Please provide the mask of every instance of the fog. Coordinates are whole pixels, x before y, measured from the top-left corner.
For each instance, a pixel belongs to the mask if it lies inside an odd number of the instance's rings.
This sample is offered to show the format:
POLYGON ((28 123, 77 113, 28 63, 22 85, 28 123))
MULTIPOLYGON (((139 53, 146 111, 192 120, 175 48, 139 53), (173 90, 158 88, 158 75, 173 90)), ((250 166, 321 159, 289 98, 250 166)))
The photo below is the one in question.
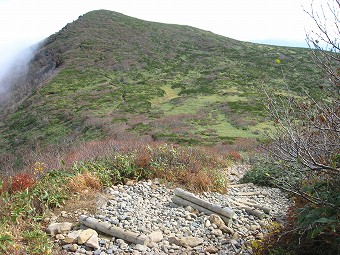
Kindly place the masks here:
POLYGON ((24 81, 26 75, 28 70, 29 64, 33 57, 40 44, 41 43, 37 43, 33 45, 28 45, 22 43, 18 44, 14 44, 1 49, 0 53, 1 57, 0 62, 0 103, 9 97, 16 83, 20 81, 24 81))

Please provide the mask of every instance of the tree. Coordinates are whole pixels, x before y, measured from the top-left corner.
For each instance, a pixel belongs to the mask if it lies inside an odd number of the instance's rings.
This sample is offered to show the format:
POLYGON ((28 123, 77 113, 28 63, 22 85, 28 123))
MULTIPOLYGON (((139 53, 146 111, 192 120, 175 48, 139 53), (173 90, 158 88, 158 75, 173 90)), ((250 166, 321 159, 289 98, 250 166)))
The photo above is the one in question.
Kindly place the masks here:
POLYGON ((314 61, 323 71, 324 77, 324 84, 315 84, 314 93, 304 90, 304 95, 279 96, 266 92, 268 100, 267 108, 276 126, 276 132, 270 135, 271 142, 267 148, 271 163, 280 168, 281 177, 275 179, 275 183, 284 189, 303 199, 305 203, 299 214, 296 231, 303 236, 311 237, 322 236, 332 242, 333 246, 328 248, 334 249, 340 241, 337 232, 340 228, 340 103, 340 48, 339 44, 340 36, 340 25, 339 18, 340 0, 329 0, 327 5, 321 7, 318 12, 312 2, 310 10, 305 10, 315 24, 316 29, 308 32, 306 36, 306 40, 311 50, 314 61))

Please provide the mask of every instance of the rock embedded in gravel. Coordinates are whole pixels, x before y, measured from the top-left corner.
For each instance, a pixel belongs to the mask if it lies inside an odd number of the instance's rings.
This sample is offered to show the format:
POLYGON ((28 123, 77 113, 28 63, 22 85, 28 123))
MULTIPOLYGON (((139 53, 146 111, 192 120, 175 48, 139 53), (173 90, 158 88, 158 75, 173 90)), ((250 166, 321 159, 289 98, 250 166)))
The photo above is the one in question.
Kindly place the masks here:
POLYGON ((148 238, 150 239, 150 243, 151 242, 157 243, 163 240, 163 233, 160 231, 155 231, 151 233, 148 236, 148 238))
POLYGON ((188 247, 195 247, 203 243, 205 241, 201 238, 200 238, 189 236, 185 236, 187 237, 170 237, 169 239, 169 243, 171 244, 175 244, 179 246, 188 247))
POLYGON ((224 221, 221 218, 221 217, 216 214, 211 214, 209 217, 209 221, 213 224, 214 224, 219 228, 224 227, 225 225, 224 221))
POLYGON ((79 244, 83 244, 87 242, 92 236, 98 236, 98 234, 95 230, 91 229, 88 229, 81 231, 77 239, 77 243, 79 244))
POLYGON ((147 246, 139 244, 136 244, 134 248, 135 249, 141 252, 146 252, 148 248, 147 246))
POLYGON ((213 254, 218 253, 218 248, 217 248, 214 246, 209 246, 205 248, 205 253, 213 254))
POLYGON ((85 246, 96 249, 100 248, 99 243, 98 234, 94 234, 84 243, 85 245, 85 246))
POLYGON ((65 238, 66 237, 62 234, 58 234, 54 237, 58 240, 64 240, 65 238))
POLYGON ((73 223, 67 222, 63 222, 61 223, 53 223, 48 226, 46 230, 46 232, 52 236, 55 236, 57 234, 62 234, 66 233, 72 229, 73 223))
POLYGON ((69 249, 69 251, 74 252, 76 252, 78 248, 78 245, 76 244, 72 244, 69 249))
POLYGON ((83 230, 76 230, 78 231, 73 231, 69 233, 68 234, 64 240, 63 241, 63 242, 68 243, 76 243, 79 235, 82 231, 83 230))
POLYGON ((211 234, 215 236, 222 236, 223 234, 221 230, 219 229, 215 229, 211 231, 211 234))

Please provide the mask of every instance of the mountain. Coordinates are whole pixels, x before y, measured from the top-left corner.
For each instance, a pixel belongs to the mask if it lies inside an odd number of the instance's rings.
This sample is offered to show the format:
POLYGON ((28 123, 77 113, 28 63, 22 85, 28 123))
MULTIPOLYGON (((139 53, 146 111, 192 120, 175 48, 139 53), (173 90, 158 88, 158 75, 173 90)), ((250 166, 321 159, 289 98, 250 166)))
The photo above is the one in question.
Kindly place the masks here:
POLYGON ((271 46, 238 41, 192 27, 148 22, 106 10, 99 10, 87 13, 49 37, 41 43, 29 65, 27 75, 14 86, 12 100, 2 105, 0 116, 0 152, 2 156, 17 152, 18 157, 24 150, 34 150, 38 147, 67 146, 78 141, 88 141, 98 139, 111 138, 123 141, 135 137, 143 137, 147 140, 163 140, 179 143, 204 145, 229 144, 240 138, 251 141, 262 137, 264 130, 270 130, 271 126, 263 105, 264 98, 263 87, 270 88, 283 96, 301 91, 301 87, 314 93, 314 88, 323 82, 323 78, 311 58, 309 49, 271 46))

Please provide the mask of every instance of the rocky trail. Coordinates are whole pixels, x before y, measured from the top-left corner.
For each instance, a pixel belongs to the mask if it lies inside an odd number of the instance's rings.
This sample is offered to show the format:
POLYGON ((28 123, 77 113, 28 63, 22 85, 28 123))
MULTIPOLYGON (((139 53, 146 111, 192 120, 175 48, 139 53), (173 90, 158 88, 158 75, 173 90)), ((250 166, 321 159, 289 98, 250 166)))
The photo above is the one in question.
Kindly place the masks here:
POLYGON ((231 209, 235 213, 229 223, 223 222, 217 213, 208 215, 190 206, 182 206, 174 203, 174 188, 170 188, 161 183, 157 179, 125 185, 114 186, 106 189, 104 198, 96 213, 92 214, 84 210, 74 211, 73 215, 62 212, 63 216, 55 219, 60 223, 51 223, 47 229, 54 239, 67 254, 82 254, 95 255, 120 254, 252 254, 246 243, 255 239, 261 239, 268 231, 267 227, 272 221, 284 222, 286 212, 290 204, 290 200, 286 194, 276 188, 260 187, 250 184, 237 184, 238 179, 246 169, 240 166, 230 169, 230 182, 227 194, 223 194, 212 192, 205 192, 201 194, 194 194, 199 198, 212 204, 231 209), (91 224, 101 224, 114 231, 122 231, 122 236, 115 237, 96 230, 96 226, 91 224), (68 217, 78 217, 83 224, 66 223, 68 217), (85 220, 91 221, 90 225, 85 220), (130 239, 125 237, 130 235, 130 239))

